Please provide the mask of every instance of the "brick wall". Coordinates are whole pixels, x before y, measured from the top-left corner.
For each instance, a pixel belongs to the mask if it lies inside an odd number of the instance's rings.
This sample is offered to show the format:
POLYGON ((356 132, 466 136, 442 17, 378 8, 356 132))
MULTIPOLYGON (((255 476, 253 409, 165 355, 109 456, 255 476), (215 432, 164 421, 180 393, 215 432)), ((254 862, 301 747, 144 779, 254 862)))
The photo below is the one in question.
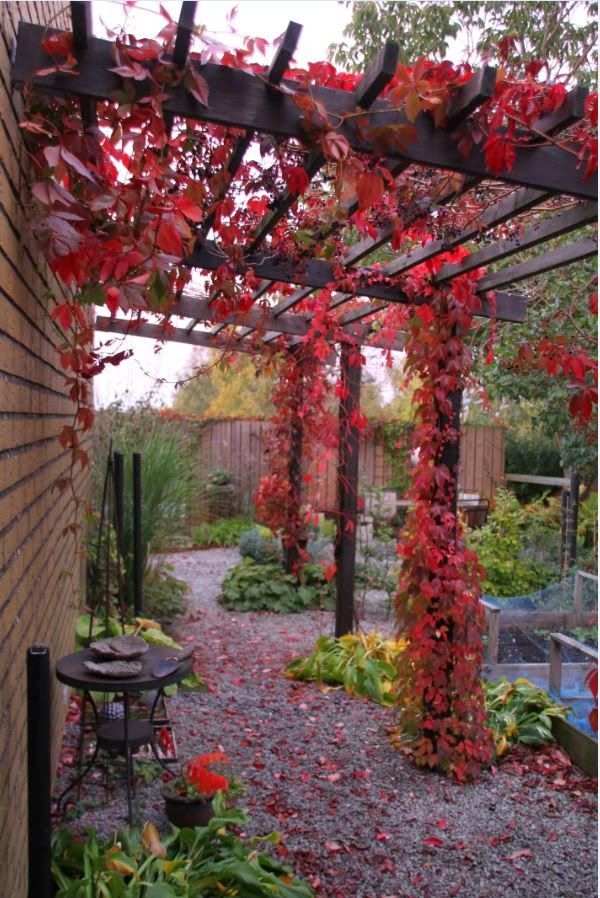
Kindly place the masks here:
MULTIPOLYGON (((62 531, 74 512, 68 493, 58 494, 52 484, 68 470, 68 457, 57 442, 57 435, 72 416, 72 405, 64 393, 64 381, 53 345, 57 335, 46 314, 52 306, 46 292, 57 286, 36 271, 37 254, 27 234, 23 205, 28 201, 24 184, 27 172, 20 130, 21 97, 10 92, 10 50, 20 19, 69 28, 68 5, 54 2, 4 2, 0 4, 0 496, 0 895, 6 898, 25 898, 27 886, 26 673, 26 649, 36 641, 49 645, 52 663, 73 647, 73 619, 82 588, 82 565, 73 536, 63 537, 62 531)), ((67 694, 54 683, 52 699, 53 769, 64 722, 67 694)), ((76 489, 82 496, 87 488, 87 478, 80 475, 76 489)))

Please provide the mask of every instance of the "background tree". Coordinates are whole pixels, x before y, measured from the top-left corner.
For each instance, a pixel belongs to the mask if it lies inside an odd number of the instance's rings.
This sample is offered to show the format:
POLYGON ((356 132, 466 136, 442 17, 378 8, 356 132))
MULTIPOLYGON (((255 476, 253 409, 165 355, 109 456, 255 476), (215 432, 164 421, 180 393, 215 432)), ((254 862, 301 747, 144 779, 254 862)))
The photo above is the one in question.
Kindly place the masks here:
POLYGON ((585 0, 561 0, 557 2, 528 3, 517 0, 513 2, 416 2, 409 0, 369 0, 352 3, 352 19, 343 32, 348 41, 330 45, 330 56, 335 63, 355 71, 364 71, 386 39, 399 43, 401 61, 409 63, 424 55, 437 60, 445 58, 451 41, 457 40, 470 62, 512 63, 522 71, 531 60, 544 60, 548 62, 550 76, 555 79, 568 76, 587 83, 595 81, 597 66, 597 23, 598 3, 585 0))
POLYGON ((184 374, 183 379, 197 372, 196 376, 183 385, 177 392, 172 406, 176 411, 187 414, 194 414, 217 418, 269 418, 273 411, 270 398, 274 380, 265 372, 258 376, 257 370, 250 356, 239 354, 231 363, 220 357, 219 353, 202 350, 195 355, 189 370, 184 374))
MULTIPOLYGON (((481 328, 475 338, 478 344, 474 372, 485 388, 494 409, 512 430, 517 441, 539 446, 542 456, 552 445, 558 450, 563 470, 577 469, 588 484, 596 482, 598 458, 595 418, 591 418, 586 428, 575 426, 568 408, 576 389, 574 379, 550 373, 545 365, 540 365, 539 347, 546 341, 558 341, 574 355, 583 349, 592 357, 597 357, 597 319, 594 303, 595 260, 589 260, 531 279, 528 283, 529 302, 526 325, 509 327, 499 324, 491 362, 487 353, 486 345, 490 332, 489 323, 481 328)), ((592 384, 592 372, 584 372, 583 381, 592 384)), ((535 470, 519 473, 539 473, 535 470)))

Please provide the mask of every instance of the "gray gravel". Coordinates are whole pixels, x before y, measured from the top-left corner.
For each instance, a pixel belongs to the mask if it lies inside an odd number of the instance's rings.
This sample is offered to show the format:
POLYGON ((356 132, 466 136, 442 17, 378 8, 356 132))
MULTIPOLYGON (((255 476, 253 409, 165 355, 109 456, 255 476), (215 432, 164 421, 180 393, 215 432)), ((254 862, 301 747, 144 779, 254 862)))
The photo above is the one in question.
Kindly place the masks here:
MULTIPOLYGON (((175 574, 190 583, 190 614, 178 628, 179 637, 195 637, 197 668, 209 686, 209 692, 181 694, 169 702, 181 756, 185 758, 223 746, 247 791, 237 802, 251 813, 248 834, 278 830, 283 837, 277 852, 314 886, 316 898, 491 898, 591 898, 597 894, 596 845, 596 798, 581 781, 562 788, 556 777, 542 777, 526 772, 519 776, 505 768, 485 775, 477 785, 458 786, 434 774, 419 771, 388 742, 387 729, 394 724, 394 712, 336 691, 321 691, 312 684, 297 684, 281 675, 282 668, 294 658, 309 651, 319 635, 333 632, 333 614, 324 611, 285 616, 266 613, 237 614, 224 611, 215 601, 224 572, 240 558, 234 549, 182 553, 171 556, 175 574)), ((106 834, 122 824, 126 806, 120 789, 105 804, 103 792, 90 788, 85 794, 77 827, 94 826, 106 834)), ((136 807, 140 820, 153 820, 163 832, 168 828, 157 783, 139 786, 136 807)), ((70 730, 65 739, 71 743, 75 733, 70 730)))

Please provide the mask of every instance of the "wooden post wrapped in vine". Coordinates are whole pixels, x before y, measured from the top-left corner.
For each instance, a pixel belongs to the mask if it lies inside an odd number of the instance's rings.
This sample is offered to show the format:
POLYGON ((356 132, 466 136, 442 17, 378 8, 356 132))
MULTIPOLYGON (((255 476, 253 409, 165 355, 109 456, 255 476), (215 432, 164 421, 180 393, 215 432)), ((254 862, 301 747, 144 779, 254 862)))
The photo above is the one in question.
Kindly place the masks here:
MULTIPOLYGON (((416 305, 408 325, 409 333, 406 346, 408 376, 418 376, 422 384, 416 392, 418 407, 413 443, 419 454, 409 494, 413 502, 401 547, 402 567, 396 605, 399 631, 408 641, 405 666, 401 670, 398 686, 402 730, 418 764, 442 770, 463 781, 476 776, 493 755, 486 725, 480 674, 482 662, 482 613, 479 605, 481 572, 475 555, 464 544, 457 506, 461 394, 471 368, 471 353, 464 340, 479 302, 475 290, 476 277, 460 276, 448 289, 435 289, 428 308, 416 305)), ((410 277, 416 300, 426 290, 435 271, 424 266, 410 277)))
POLYGON ((303 533, 299 530, 301 519, 302 477, 303 424, 301 415, 303 396, 302 362, 299 357, 297 347, 289 350, 290 362, 294 359, 298 369, 297 390, 291 397, 290 406, 290 423, 288 478, 289 485, 288 520, 287 533, 283 535, 285 568, 287 573, 298 573, 301 560, 301 550, 305 547, 306 541, 303 533))
POLYGON ((339 411, 338 513, 336 548, 336 585, 337 589, 335 631, 337 637, 352 632, 354 620, 354 582, 356 547, 356 535, 358 500, 359 414, 360 407, 361 361, 360 352, 350 344, 343 344, 341 348, 341 379, 339 411))

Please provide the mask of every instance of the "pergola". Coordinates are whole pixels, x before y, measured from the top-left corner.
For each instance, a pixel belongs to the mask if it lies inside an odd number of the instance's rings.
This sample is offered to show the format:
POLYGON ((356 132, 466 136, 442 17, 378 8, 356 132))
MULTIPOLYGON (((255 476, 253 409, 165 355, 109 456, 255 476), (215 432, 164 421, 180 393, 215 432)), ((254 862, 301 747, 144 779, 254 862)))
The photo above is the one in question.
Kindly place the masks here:
MULTIPOLYGON (((374 234, 349 247, 341 264, 311 255, 301 260, 272 250, 271 239, 276 226, 290 214, 298 197, 285 190, 278 196, 234 261, 238 274, 251 271, 260 282, 253 295, 254 308, 222 317, 215 305, 216 294, 200 296, 185 292, 167 313, 175 319, 173 326, 99 315, 95 324, 101 333, 126 334, 236 352, 257 353, 257 338, 291 353, 310 330, 311 313, 296 308, 314 291, 337 284, 331 308, 337 310, 338 336, 331 348, 334 359, 338 345, 346 397, 340 402, 339 481, 336 636, 352 630, 358 479, 358 431, 353 414, 360 404, 360 368, 349 364, 353 345, 402 350, 402 340, 383 341, 377 327, 392 305, 419 303, 400 289, 394 278, 451 249, 485 238, 479 247, 460 262, 440 268, 434 283, 446 283, 456 276, 484 266, 492 267, 476 287, 482 298, 481 316, 518 324, 526 321, 527 295, 512 291, 516 283, 596 254, 596 240, 580 238, 499 268, 496 264, 597 221, 597 186, 595 178, 585 179, 576 158, 542 137, 553 137, 577 124, 584 116, 585 88, 573 87, 560 108, 533 123, 529 134, 523 134, 512 170, 490 178, 481 145, 474 144, 465 156, 459 150, 453 133, 468 124, 476 110, 494 95, 496 69, 486 65, 452 98, 445 127, 436 127, 428 113, 420 112, 414 123, 418 139, 388 152, 383 164, 393 178, 405 170, 431 180, 441 173, 460 173, 439 190, 429 207, 417 211, 434 217, 470 192, 485 191, 490 198, 484 209, 457 231, 395 255, 383 265, 368 264, 372 254, 392 240, 393 224, 384 221, 374 234), (294 291, 282 299, 268 299, 276 284, 294 285, 294 291), (495 301, 489 301, 488 291, 495 291, 495 301)), ((251 146, 270 134, 283 152, 289 140, 296 146, 307 142, 300 111, 283 87, 302 27, 291 22, 265 77, 209 62, 201 68, 209 89, 208 103, 201 106, 181 85, 169 88, 164 108, 170 128, 176 119, 194 119, 241 130, 225 165, 220 198, 226 197, 251 146)), ((84 122, 94 125, 96 102, 109 99, 123 81, 113 70, 112 43, 91 36, 90 3, 71 3, 78 74, 33 74, 50 63, 41 46, 44 28, 21 22, 16 50, 12 81, 19 86, 29 83, 38 91, 79 97, 84 122)), ((407 124, 405 113, 392 110, 389 101, 379 97, 396 72, 399 47, 388 42, 353 92, 315 86, 313 95, 332 118, 359 108, 369 113, 371 127, 407 124)), ((203 271, 214 271, 231 259, 212 237, 213 213, 198 226, 196 244, 188 265, 203 271)), ((197 3, 183 1, 172 60, 180 68, 187 62, 197 3)), ((381 158, 375 146, 353 118, 347 118, 338 129, 354 150, 381 158)), ((290 480, 301 493, 302 421, 297 420, 291 440, 290 480)), ((309 150, 302 164, 309 179, 317 179, 328 163, 320 148, 309 150)), ((457 478, 458 445, 446 446, 444 461, 457 478)), ((454 418, 447 423, 458 430, 461 395, 453 396, 454 418)), ((349 217, 360 207, 357 196, 343 200, 349 217)), ((341 226, 335 222, 317 234, 316 244, 341 226)), ((143 86, 134 81, 137 99, 143 95, 143 86)))

